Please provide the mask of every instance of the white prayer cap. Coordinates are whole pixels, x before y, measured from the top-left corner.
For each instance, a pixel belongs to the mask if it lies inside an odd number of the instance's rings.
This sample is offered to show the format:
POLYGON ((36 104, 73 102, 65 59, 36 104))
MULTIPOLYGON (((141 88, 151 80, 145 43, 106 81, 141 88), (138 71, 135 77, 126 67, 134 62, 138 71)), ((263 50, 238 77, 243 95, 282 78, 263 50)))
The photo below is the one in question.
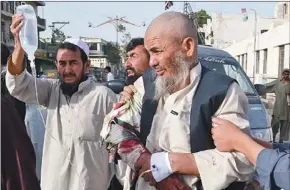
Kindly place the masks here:
POLYGON ((88 43, 86 43, 80 39, 74 38, 69 38, 64 41, 67 42, 68 42, 73 44, 77 46, 83 50, 86 54, 89 58, 89 50, 90 52, 89 47, 87 44, 88 43))

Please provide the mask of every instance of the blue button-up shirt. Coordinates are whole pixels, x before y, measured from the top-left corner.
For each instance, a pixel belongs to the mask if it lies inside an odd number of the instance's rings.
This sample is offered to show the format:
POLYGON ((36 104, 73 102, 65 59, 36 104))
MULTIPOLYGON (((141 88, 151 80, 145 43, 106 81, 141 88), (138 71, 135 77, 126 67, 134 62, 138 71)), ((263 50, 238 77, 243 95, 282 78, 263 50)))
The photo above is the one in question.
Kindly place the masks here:
POLYGON ((256 170, 259 176, 259 178, 260 182, 264 184, 264 186, 265 190, 279 190, 282 188, 285 190, 290 190, 290 143, 284 143, 280 144, 273 144, 273 148, 274 150, 269 149, 265 149, 260 152, 258 156, 256 170))

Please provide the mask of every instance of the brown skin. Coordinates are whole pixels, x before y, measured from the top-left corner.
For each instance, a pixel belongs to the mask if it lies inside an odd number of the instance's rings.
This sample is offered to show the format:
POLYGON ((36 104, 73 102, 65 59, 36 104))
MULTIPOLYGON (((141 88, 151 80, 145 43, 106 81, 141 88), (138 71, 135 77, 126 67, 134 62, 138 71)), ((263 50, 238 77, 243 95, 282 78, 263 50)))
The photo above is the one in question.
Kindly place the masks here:
POLYGON ((283 80, 289 82, 289 73, 290 72, 286 71, 282 73, 282 76, 283 80))
MULTIPOLYGON (((125 67, 128 68, 133 68, 133 70, 129 70, 128 72, 128 76, 132 76, 136 75, 143 76, 144 71, 149 67, 149 60, 147 55, 146 50, 143 45, 138 45, 140 46, 137 46, 132 50, 126 53, 128 58, 126 62, 125 63, 125 67)), ((128 85, 130 86, 125 86, 122 92, 120 93, 121 97, 120 101, 127 101, 133 97, 134 93, 136 90, 134 86, 132 85, 128 85)))
POLYGON ((256 162, 259 154, 264 148, 272 149, 272 145, 269 143, 264 142, 260 140, 254 139, 253 139, 249 136, 241 131, 238 127, 231 122, 230 121, 218 118, 213 118, 212 121, 213 125, 212 132, 212 136, 214 140, 215 145, 218 150, 222 152, 226 152, 237 151, 243 153, 249 160, 253 165, 256 165, 256 162))
POLYGON ((78 49, 76 52, 69 50, 65 49, 61 49, 57 51, 56 61, 56 66, 61 78, 65 83, 72 84, 76 83, 81 80, 82 77, 84 73, 88 73, 90 68, 90 61, 84 64, 81 59, 81 53, 78 49))
POLYGON ((128 52, 127 53, 127 60, 125 63, 125 67, 128 68, 133 68, 133 71, 129 69, 128 72, 128 76, 132 76, 137 75, 142 76, 144 72, 149 66, 149 61, 148 57, 146 53, 146 50, 143 45, 138 45, 140 46, 137 46, 132 50, 128 52))
POLYGON ((19 33, 23 25, 23 22, 21 22, 24 18, 22 14, 16 14, 12 16, 12 23, 10 27, 10 30, 14 37, 15 46, 14 50, 12 54, 12 59, 11 57, 8 61, 8 71, 13 75, 18 75, 22 73, 24 68, 23 67, 24 51, 22 47, 21 46, 19 35, 19 33))

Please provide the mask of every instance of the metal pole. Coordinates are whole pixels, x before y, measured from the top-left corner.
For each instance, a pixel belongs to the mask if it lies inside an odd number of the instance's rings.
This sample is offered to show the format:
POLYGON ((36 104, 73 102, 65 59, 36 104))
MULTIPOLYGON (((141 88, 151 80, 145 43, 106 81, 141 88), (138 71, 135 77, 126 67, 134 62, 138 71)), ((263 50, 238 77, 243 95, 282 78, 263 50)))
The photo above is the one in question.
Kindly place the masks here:
POLYGON ((117 31, 116 36, 116 44, 118 44, 118 39, 119 25, 119 21, 118 23, 119 19, 118 21, 118 16, 116 16, 116 33, 117 31))
POLYGON ((254 54, 253 58, 254 56, 253 69, 253 85, 255 82, 256 66, 256 42, 257 26, 257 13, 255 9, 249 9, 253 11, 254 11, 255 15, 254 31, 254 54))

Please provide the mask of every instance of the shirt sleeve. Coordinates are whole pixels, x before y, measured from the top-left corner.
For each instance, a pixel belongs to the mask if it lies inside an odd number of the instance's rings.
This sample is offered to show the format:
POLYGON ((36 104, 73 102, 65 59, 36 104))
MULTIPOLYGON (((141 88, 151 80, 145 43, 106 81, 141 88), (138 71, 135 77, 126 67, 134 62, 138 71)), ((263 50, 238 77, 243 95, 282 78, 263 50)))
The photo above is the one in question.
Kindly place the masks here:
POLYGON ((279 151, 279 149, 274 150, 268 149, 263 149, 259 154, 257 160, 257 165, 256 170, 259 176, 259 178, 260 182, 264 184, 265 188, 265 189, 269 189, 273 190, 282 188, 283 189, 290 189, 290 151, 288 150, 284 152, 279 151))
MULTIPOLYGON (((231 153, 227 152, 220 152, 215 149, 198 152, 193 154, 197 165, 202 183, 205 190, 217 190, 224 189, 228 186, 235 181, 247 181, 251 179, 255 173, 254 167, 249 161, 242 153, 236 152, 231 153)), ((250 135, 249 122, 247 118, 248 102, 247 97, 237 83, 233 83, 229 88, 226 96, 223 102, 220 107, 215 114, 216 117, 218 117, 229 120, 238 126, 242 130, 246 133, 250 135)))
MULTIPOLYGON (((19 75, 11 75, 7 69, 6 78, 6 85, 8 90, 11 95, 19 100, 29 104, 37 104, 36 92, 35 83, 35 78, 25 70, 19 75)), ((38 99, 40 104, 47 107, 50 97, 51 91, 54 81, 54 80, 36 78, 36 83, 38 95, 38 99)))

